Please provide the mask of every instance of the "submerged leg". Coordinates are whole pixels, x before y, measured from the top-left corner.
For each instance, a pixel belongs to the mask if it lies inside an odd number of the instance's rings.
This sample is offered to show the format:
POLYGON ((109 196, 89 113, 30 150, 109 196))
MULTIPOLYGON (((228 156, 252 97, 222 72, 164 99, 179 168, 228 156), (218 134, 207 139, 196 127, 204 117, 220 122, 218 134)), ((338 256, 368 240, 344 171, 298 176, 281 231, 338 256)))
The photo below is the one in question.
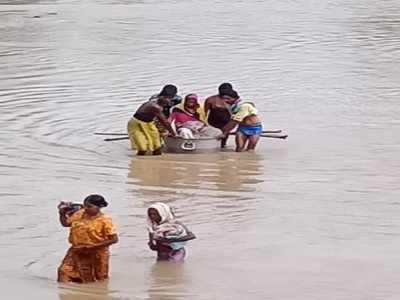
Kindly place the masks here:
POLYGON ((227 143, 228 137, 228 136, 225 138, 221 139, 221 148, 225 148, 227 143))
POLYGON ((236 140, 235 138, 236 144, 236 152, 240 152, 244 151, 245 146, 247 139, 247 138, 243 133, 239 132, 237 132, 236 135, 236 140))
POLYGON ((78 262, 78 257, 75 251, 74 251, 70 248, 67 252, 67 253, 57 271, 57 281, 62 283, 73 282, 78 283, 82 283, 83 281, 80 275, 77 260, 78 262))
POLYGON ((186 256, 186 253, 185 248, 181 248, 181 249, 170 252, 169 256, 168 261, 173 262, 183 262, 186 256))
POLYGON ((259 135, 252 135, 254 136, 250 136, 249 139, 248 145, 246 150, 249 151, 254 150, 256 147, 260 137, 259 135))
POLYGON ((96 280, 102 281, 108 279, 109 275, 109 250, 105 248, 101 249, 96 251, 96 252, 94 268, 95 276, 96 280))
POLYGON ((154 155, 162 155, 162 151, 161 148, 157 148, 159 149, 155 149, 152 153, 154 155))

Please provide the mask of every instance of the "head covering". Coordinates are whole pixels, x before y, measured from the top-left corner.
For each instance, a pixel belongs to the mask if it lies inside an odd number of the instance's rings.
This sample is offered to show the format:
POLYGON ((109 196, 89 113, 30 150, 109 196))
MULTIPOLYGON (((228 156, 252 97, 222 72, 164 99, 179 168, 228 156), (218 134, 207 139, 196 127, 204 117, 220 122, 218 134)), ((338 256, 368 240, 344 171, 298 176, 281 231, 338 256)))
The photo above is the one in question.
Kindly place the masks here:
MULTIPOLYGON (((184 237, 188 234, 184 226, 177 222, 173 213, 171 209, 167 204, 159 202, 154 204, 149 207, 150 208, 156 209, 161 218, 160 224, 153 222, 148 216, 147 218, 148 230, 154 239, 163 238, 171 239, 184 237)), ((183 248, 187 242, 173 242, 168 244, 172 249, 177 250, 183 248)))
POLYGON ((151 208, 156 210, 160 216, 161 220, 159 224, 154 223, 147 215, 147 223, 149 232, 152 233, 156 230, 157 226, 160 225, 164 223, 173 222, 175 221, 175 217, 171 209, 167 204, 160 202, 150 205, 149 209, 151 208))
POLYGON ((184 101, 183 101, 174 107, 177 111, 181 111, 189 115, 193 115, 193 113, 186 110, 185 105, 187 99, 194 98, 197 100, 198 105, 196 109, 195 118, 199 119, 198 120, 203 122, 206 123, 206 118, 203 105, 198 102, 198 98, 197 94, 192 93, 185 96, 184 101))
MULTIPOLYGON (((190 99, 192 99, 196 101, 197 107, 199 107, 200 106, 198 100, 198 96, 196 94, 192 93, 187 95, 186 95, 184 99, 184 106, 185 106, 187 101, 190 99)), ((184 109, 186 110, 185 107, 184 109)))
POLYGON ((103 196, 97 194, 93 194, 88 196, 84 199, 84 204, 86 203, 94 205, 101 208, 103 207, 107 207, 108 206, 108 202, 105 200, 103 196))

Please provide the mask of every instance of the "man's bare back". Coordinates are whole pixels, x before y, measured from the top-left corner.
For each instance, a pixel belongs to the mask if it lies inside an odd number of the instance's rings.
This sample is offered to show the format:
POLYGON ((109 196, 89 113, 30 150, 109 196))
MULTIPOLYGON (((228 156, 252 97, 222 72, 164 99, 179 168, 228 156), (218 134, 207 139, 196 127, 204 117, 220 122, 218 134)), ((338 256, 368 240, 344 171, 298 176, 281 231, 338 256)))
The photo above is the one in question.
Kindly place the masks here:
POLYGON ((164 115, 163 112, 163 105, 164 103, 159 99, 157 100, 151 100, 144 103, 138 108, 134 115, 135 118, 141 121, 146 122, 151 122, 158 118, 164 127, 169 131, 171 135, 175 136, 175 132, 172 128, 170 123, 164 115))

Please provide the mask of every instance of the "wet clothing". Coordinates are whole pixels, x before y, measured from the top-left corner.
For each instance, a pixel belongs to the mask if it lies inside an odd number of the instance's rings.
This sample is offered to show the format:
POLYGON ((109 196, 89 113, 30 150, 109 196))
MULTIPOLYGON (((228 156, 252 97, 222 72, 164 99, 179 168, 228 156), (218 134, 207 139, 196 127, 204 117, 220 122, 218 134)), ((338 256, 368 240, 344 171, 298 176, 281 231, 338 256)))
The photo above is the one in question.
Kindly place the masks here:
POLYGON ((135 117, 133 117, 128 123, 127 127, 128 133, 131 143, 132 149, 136 149, 140 151, 153 151, 161 148, 161 139, 159 131, 156 126, 155 121, 151 121, 147 122, 140 120, 135 117))
MULTIPOLYGON (((178 117, 183 114, 187 115, 190 119, 186 120, 189 121, 197 121, 195 120, 201 121, 205 123, 206 122, 206 118, 204 110, 204 106, 200 104, 197 102, 197 106, 195 114, 189 111, 185 108, 185 101, 183 101, 175 106, 172 111, 172 114, 176 117, 178 117)), ((184 123, 177 120, 175 120, 179 123, 184 123)), ((192 98, 196 96, 196 100, 197 100, 197 96, 193 95, 192 98)), ((174 118, 171 114, 171 118, 174 119, 174 118)))
POLYGON ((108 279, 109 267, 109 253, 108 246, 100 249, 87 251, 77 250, 71 247, 64 258, 61 265, 58 270, 58 282, 68 282, 85 283, 104 280, 108 279))
POLYGON ((87 245, 92 245, 97 244, 106 240, 110 236, 116 234, 115 226, 111 218, 103 214, 100 215, 94 219, 84 219, 83 216, 85 210, 81 209, 70 217, 67 221, 71 227, 70 231, 69 240, 72 246, 87 245))
POLYGON ((184 247, 175 250, 173 249, 168 245, 163 243, 157 242, 155 246, 152 247, 153 251, 157 251, 157 260, 160 261, 181 262, 183 262, 186 257, 186 251, 184 247))
MULTIPOLYGON (((175 218, 170 207, 164 203, 159 202, 150 206, 149 209, 151 208, 156 210, 161 218, 160 222, 158 223, 153 222, 148 216, 147 220, 147 224, 148 230, 154 239, 161 238, 172 238, 170 239, 186 237, 187 233, 185 227, 179 222, 175 218)), ((184 247, 185 242, 170 243, 169 245, 172 249, 176 249, 184 247), (176 245, 171 245, 174 244, 179 244, 182 246, 176 245)))
MULTIPOLYGON (((153 239, 160 238, 170 238, 172 239, 185 237, 188 234, 185 228, 181 223, 176 220, 174 215, 170 207, 164 203, 159 202, 152 205, 148 208, 152 208, 156 210, 161 218, 161 221, 158 223, 153 222, 148 216, 147 220, 147 224, 148 230, 153 239)), ((157 260, 178 261, 183 261, 186 255, 185 246, 187 242, 171 242, 173 243, 161 242, 156 240, 156 244, 152 246, 152 250, 157 251, 157 260)))
POLYGON ((183 138, 188 139, 194 139, 204 135, 207 128, 204 107, 198 103, 197 95, 193 94, 188 94, 183 102, 174 107, 171 116, 171 120, 175 123, 178 135, 183 138), (195 112, 189 110, 185 107, 187 99, 196 100, 196 107, 195 112))
POLYGON ((78 282, 83 283, 103 280, 108 278, 109 260, 109 252, 108 247, 104 247, 96 249, 74 249, 73 246, 94 245, 106 241, 112 236, 116 234, 116 229, 111 218, 103 214, 100 215, 94 219, 87 219, 83 218, 84 210, 83 208, 68 218, 67 222, 70 226, 69 242, 72 246, 68 251, 61 265, 58 270, 58 281, 63 282, 78 282))
POLYGON ((233 114, 231 119, 240 123, 241 122, 247 117, 253 115, 257 115, 258 111, 253 103, 249 102, 241 102, 236 105, 232 106, 232 110, 233 114))
POLYGON ((186 251, 183 247, 177 250, 171 250, 167 252, 159 252, 157 258, 157 260, 166 260, 172 262, 183 262, 186 256, 186 251))
POLYGON ((200 120, 194 115, 188 114, 181 110, 175 108, 172 113, 171 115, 171 119, 173 122, 174 120, 176 124, 182 124, 191 121, 196 121, 200 120))
POLYGON ((154 119, 154 117, 150 116, 149 115, 138 112, 137 112, 132 116, 135 118, 140 121, 148 123, 146 122, 152 122, 154 119))
POLYGON ((248 137, 252 136, 259 135, 261 134, 263 129, 261 124, 250 125, 240 124, 237 131, 242 133, 243 134, 248 137))
MULTIPOLYGON (((182 97, 178 95, 177 95, 170 101, 170 105, 168 106, 163 107, 162 111, 164 115, 167 119, 170 117, 171 109, 176 105, 180 104, 182 101, 182 97)), ((167 134, 169 132, 168 131, 160 121, 158 118, 155 118, 154 121, 157 128, 160 134, 160 140, 160 144, 163 144, 163 140, 161 139, 161 135, 167 134)), ((154 94, 156 95, 152 95, 149 99, 149 101, 156 101, 158 98, 158 94, 154 94)), ((131 149, 135 149, 134 147, 131 149)))

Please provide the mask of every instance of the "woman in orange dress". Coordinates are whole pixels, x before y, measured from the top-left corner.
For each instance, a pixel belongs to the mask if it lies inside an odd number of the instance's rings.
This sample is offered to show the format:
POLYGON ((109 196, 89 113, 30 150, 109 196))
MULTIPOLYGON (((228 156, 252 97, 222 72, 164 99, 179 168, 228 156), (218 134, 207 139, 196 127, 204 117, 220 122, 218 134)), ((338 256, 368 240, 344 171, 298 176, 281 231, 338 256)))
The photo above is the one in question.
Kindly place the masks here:
POLYGON ((83 208, 70 215, 68 207, 59 207, 60 223, 65 227, 70 227, 69 241, 71 245, 61 265, 58 269, 58 282, 71 282, 84 283, 104 280, 108 279, 109 265, 109 246, 118 242, 118 237, 112 219, 101 212, 101 208, 106 207, 108 204, 102 196, 98 195, 90 195, 84 199, 83 208))

